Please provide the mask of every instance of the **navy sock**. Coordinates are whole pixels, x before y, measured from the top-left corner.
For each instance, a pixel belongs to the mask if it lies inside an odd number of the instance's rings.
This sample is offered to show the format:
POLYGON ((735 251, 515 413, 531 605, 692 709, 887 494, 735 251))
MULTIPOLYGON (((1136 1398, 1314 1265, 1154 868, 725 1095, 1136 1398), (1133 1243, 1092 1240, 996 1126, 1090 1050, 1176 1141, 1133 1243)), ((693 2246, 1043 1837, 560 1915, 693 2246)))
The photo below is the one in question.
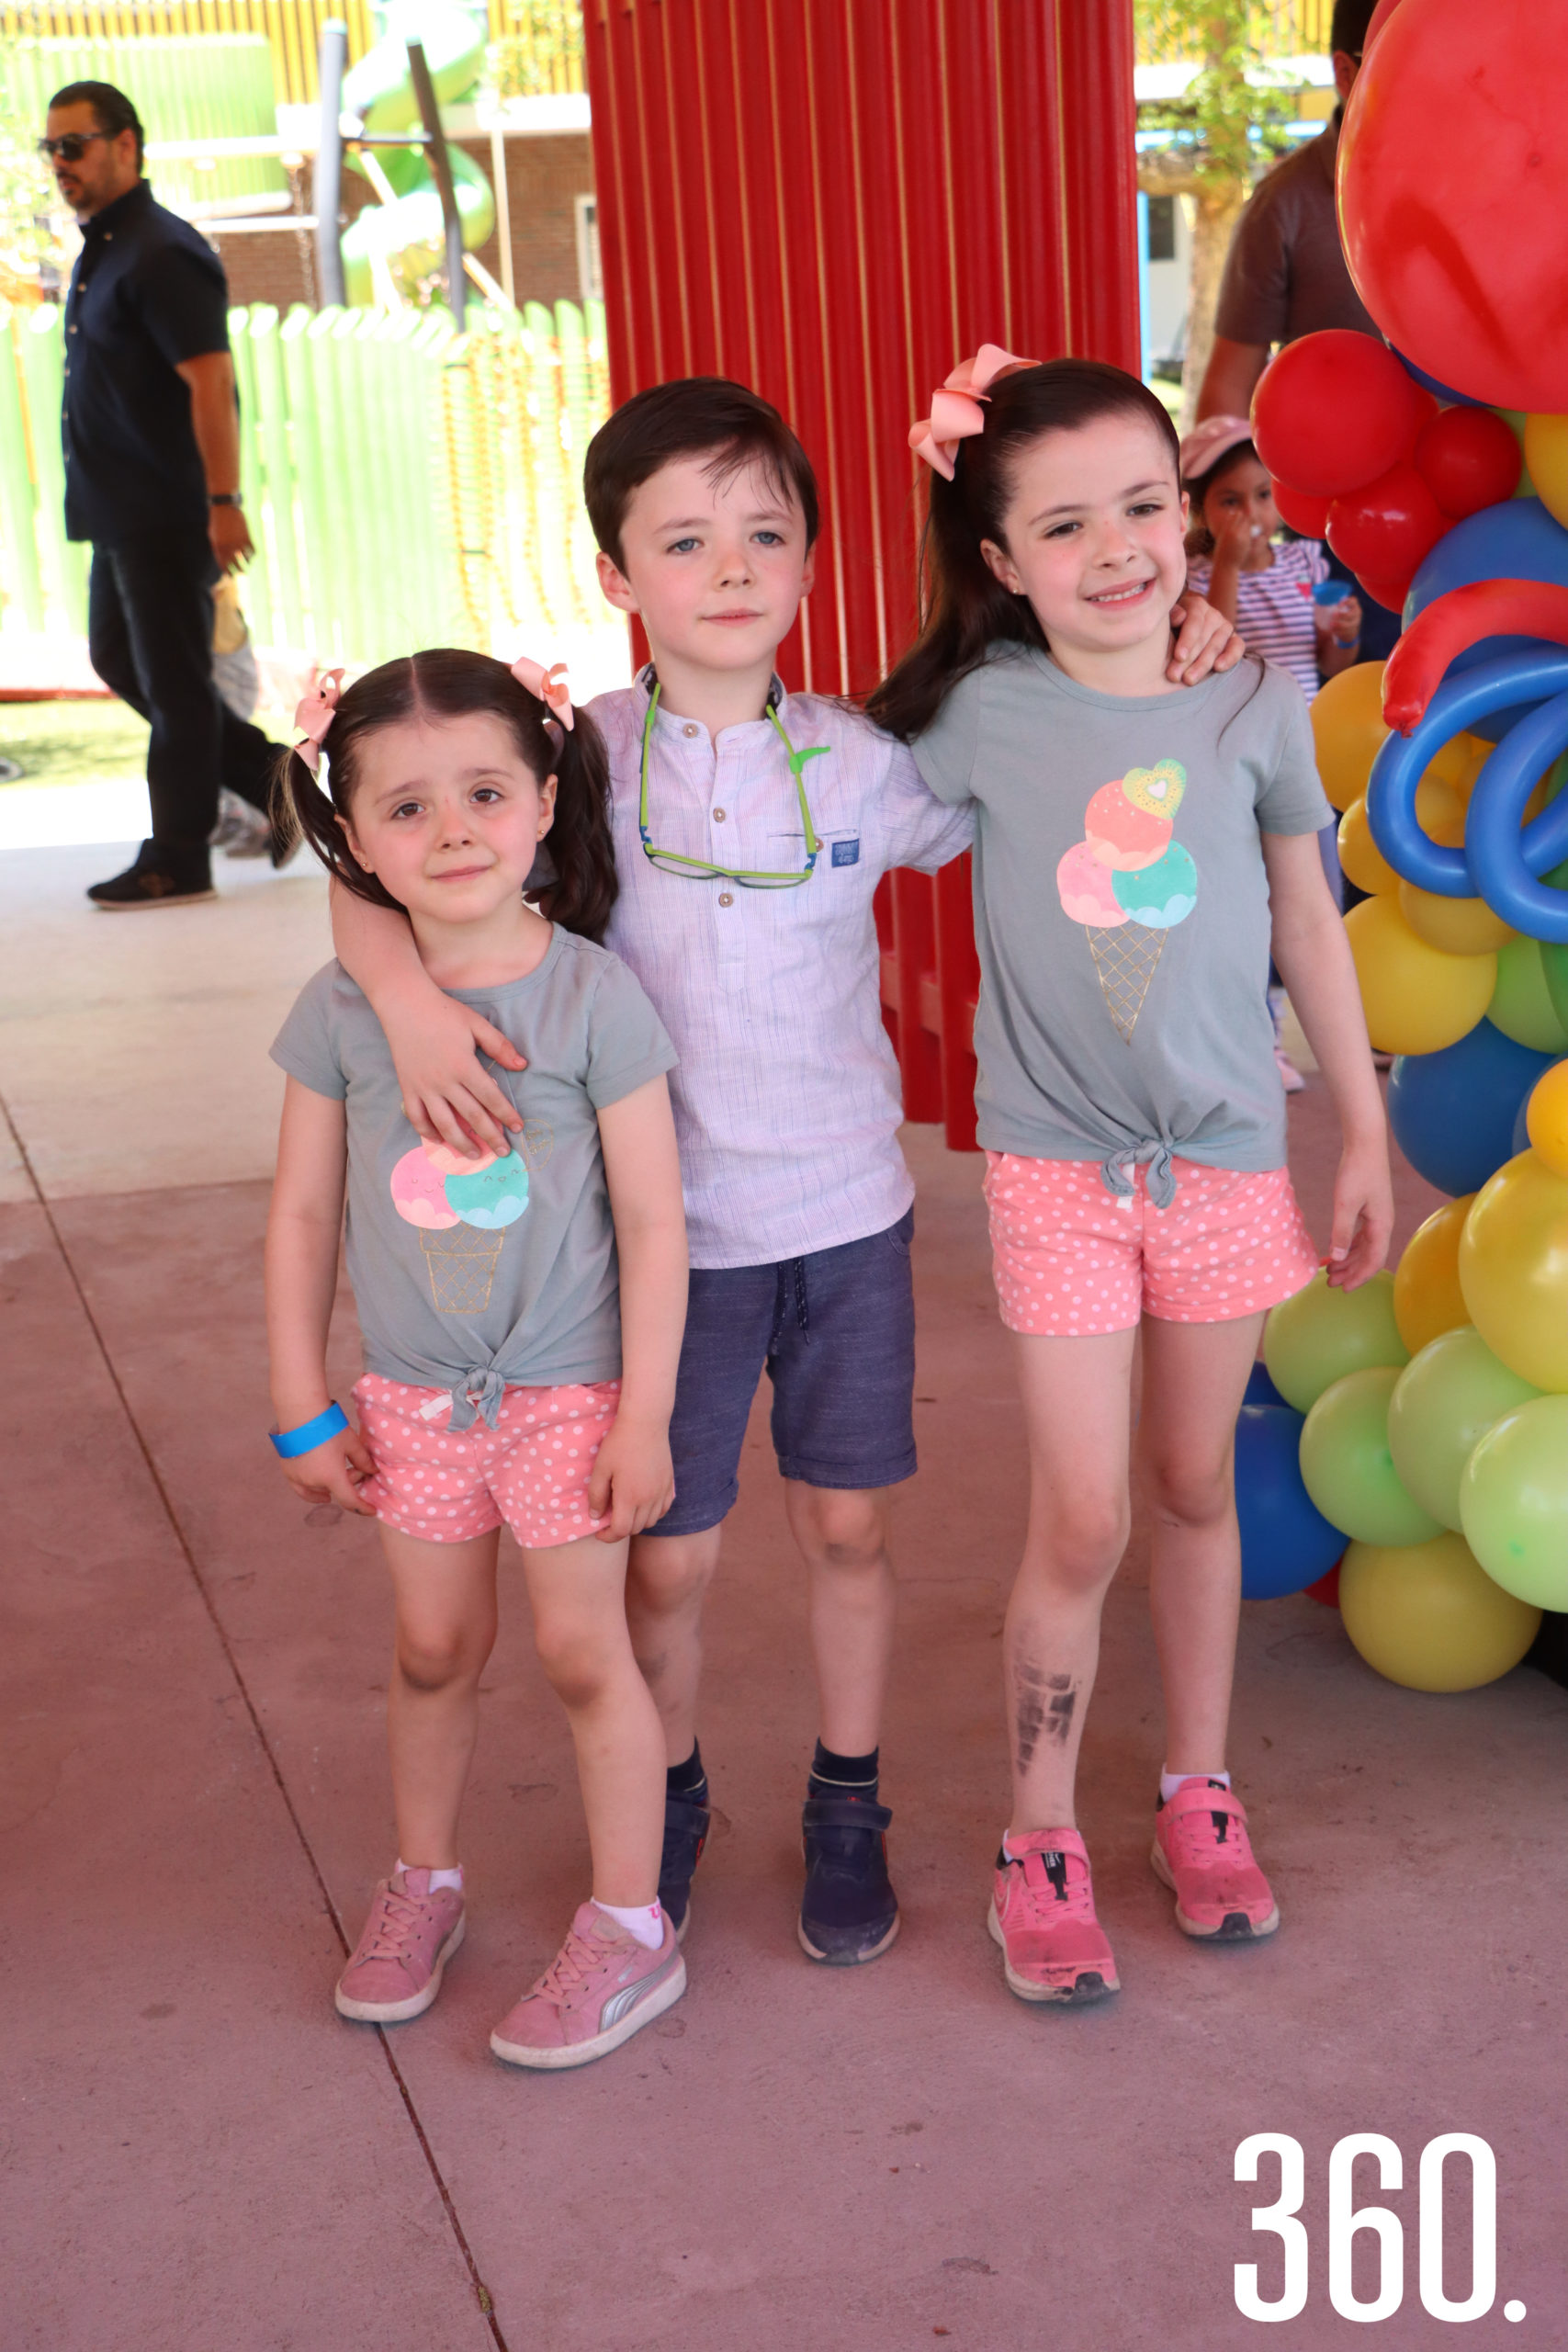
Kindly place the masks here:
POLYGON ((879 1748, 859 1757, 847 1757, 829 1750, 818 1739, 808 1781, 808 1796, 815 1798, 839 1796, 877 1801, 879 1748))
POLYGON ((691 1756, 682 1763, 667 1768, 667 1793, 685 1797, 698 1803, 705 1801, 707 1791, 706 1778, 700 1753, 700 1745, 694 1742, 691 1756))

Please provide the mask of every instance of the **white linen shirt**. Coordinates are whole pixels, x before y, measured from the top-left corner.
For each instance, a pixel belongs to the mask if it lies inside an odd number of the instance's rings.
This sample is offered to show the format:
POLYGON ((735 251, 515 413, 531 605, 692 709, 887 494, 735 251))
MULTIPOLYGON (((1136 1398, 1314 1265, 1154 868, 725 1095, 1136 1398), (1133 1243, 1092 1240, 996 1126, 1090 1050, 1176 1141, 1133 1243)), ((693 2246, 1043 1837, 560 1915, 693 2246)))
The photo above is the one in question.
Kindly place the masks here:
MULTIPOLYGON (((882 875, 899 865, 933 871, 971 845, 972 814, 942 805, 920 778, 909 752, 857 713, 818 695, 777 694, 776 713, 794 748, 829 747, 804 765, 804 786, 821 847, 812 878, 792 888, 757 888, 671 874, 646 858, 638 830, 640 749, 650 689, 640 681, 588 706, 608 745, 620 893, 604 941, 637 976, 666 1026, 680 1059, 670 1079, 680 1148, 692 1265, 708 1270, 774 1262, 840 1245, 888 1228, 908 1210, 915 1192, 896 1137, 902 1116, 897 1065, 881 1017, 879 954, 871 900, 882 875)), ((649 830, 655 847, 744 870, 800 870, 807 859, 798 797, 782 742, 766 718, 723 729, 718 736, 660 707, 655 718, 649 763, 649 830)))

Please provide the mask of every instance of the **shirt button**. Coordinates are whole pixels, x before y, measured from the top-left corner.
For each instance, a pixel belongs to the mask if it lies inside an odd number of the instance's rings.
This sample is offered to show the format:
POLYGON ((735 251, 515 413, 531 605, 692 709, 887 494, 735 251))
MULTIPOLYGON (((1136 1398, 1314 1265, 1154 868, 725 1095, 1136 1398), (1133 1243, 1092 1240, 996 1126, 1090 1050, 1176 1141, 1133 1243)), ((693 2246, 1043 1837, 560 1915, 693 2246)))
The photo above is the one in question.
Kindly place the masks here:
POLYGON ((732 894, 728 892, 721 892, 718 897, 717 903, 721 908, 729 908, 734 902, 732 894))
POLYGON ((725 822, 726 811, 721 808, 716 808, 713 812, 713 818, 716 822, 725 822))
POLYGON ((695 724, 686 723, 682 729, 683 735, 688 739, 694 739, 699 734, 699 729, 695 724))

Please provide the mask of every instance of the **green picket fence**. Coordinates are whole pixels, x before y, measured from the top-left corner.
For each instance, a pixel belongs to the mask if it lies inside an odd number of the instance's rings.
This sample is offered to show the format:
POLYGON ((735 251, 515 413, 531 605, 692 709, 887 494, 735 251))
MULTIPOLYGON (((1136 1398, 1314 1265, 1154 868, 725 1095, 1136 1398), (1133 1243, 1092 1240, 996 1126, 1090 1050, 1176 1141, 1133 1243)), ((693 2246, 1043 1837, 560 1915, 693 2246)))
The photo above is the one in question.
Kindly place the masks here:
MULTIPOLYGON (((28 136, 41 134, 48 100, 56 90, 77 80, 107 80, 130 96, 151 141, 276 136, 273 53, 265 34, 210 32, 154 38, 55 37, 0 41, 0 118, 28 136)), ((149 170, 160 198, 182 210, 197 204, 288 196, 288 176, 276 157, 231 157, 211 164, 161 158, 149 170)))
MULTIPOLYGON (((230 313, 242 412, 242 482, 257 552, 243 594, 256 641, 358 667, 434 642, 500 647, 523 628, 560 631, 601 612, 581 487, 582 451, 608 406, 602 308, 566 304, 486 314, 460 338, 444 313, 253 309, 230 313)), ((85 550, 64 541, 60 446, 61 313, 51 306, 0 313, 0 624, 80 633, 85 627, 85 550)))

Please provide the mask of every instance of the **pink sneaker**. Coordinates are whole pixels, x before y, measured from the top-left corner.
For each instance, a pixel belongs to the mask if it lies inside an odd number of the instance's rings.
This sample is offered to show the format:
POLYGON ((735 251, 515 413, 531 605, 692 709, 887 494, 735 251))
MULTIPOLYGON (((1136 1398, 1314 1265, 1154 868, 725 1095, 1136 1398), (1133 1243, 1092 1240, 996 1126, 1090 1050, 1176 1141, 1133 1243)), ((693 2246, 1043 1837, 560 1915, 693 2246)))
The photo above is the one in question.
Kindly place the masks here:
POLYGON ((334 1991, 334 2007, 344 2018, 384 2024, 409 2020, 430 2007, 439 1993, 446 1963, 464 1939, 464 1906, 462 1894, 447 1887, 430 1892, 430 1871, 412 1868, 378 1884, 364 1930, 334 1991))
POLYGON ((1230 1940, 1258 1939, 1275 1932, 1280 1917, 1268 1881, 1253 1856, 1243 1804, 1219 1782, 1198 1775, 1186 1778, 1158 1811, 1151 1859, 1156 1874, 1175 1894, 1177 1925, 1190 1937, 1230 1940))
POLYGON ((1015 1841, 1017 1857, 998 1862, 987 1926, 992 1938, 1003 1950, 1007 1984, 1024 2001, 1083 2005, 1120 1989, 1112 1951, 1095 1914, 1089 1864, 1083 1839, 1076 1829, 1062 1827, 1033 1832, 1015 1841))
POLYGON ((686 1989, 686 1971, 672 1923, 665 1915, 663 1942, 658 1950, 646 1949, 591 1902, 581 1905, 557 1959, 490 2036, 491 2051, 506 2063, 536 2069, 563 2069, 584 2064, 619 2046, 676 2002, 686 1989))

